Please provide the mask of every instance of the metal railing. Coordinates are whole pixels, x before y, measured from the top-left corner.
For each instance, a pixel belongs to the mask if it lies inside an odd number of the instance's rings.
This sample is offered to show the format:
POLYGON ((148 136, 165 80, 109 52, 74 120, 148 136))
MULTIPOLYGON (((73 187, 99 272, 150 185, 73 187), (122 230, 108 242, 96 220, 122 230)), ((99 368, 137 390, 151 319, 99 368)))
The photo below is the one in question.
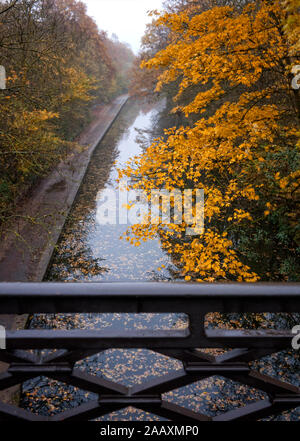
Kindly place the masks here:
POLYGON ((249 362, 291 346, 293 335, 291 331, 267 329, 249 330, 205 329, 205 316, 211 312, 230 313, 296 313, 300 311, 300 284, 216 284, 152 283, 1 283, 0 288, 0 314, 71 313, 182 313, 188 314, 189 326, 185 329, 116 331, 108 328, 96 330, 59 330, 31 329, 6 331, 6 349, 0 351, 0 360, 9 364, 8 370, 0 375, 0 391, 38 376, 45 376, 85 390, 99 394, 97 399, 49 418, 38 416, 29 411, 0 402, 0 420, 14 419, 36 421, 91 420, 128 406, 132 406, 174 421, 233 420, 257 419, 280 413, 300 406, 300 388, 255 371, 250 367, 249 362), (75 368, 75 362, 110 348, 146 348, 182 360, 182 369, 128 388, 115 382, 88 374, 75 368), (268 398, 256 402, 213 417, 209 417, 164 400, 163 394, 214 375, 219 375, 256 388, 266 393, 268 398), (209 355, 200 348, 227 348, 228 351, 218 356, 209 355), (28 349, 57 349, 50 355, 39 355, 34 351, 28 353, 28 349))

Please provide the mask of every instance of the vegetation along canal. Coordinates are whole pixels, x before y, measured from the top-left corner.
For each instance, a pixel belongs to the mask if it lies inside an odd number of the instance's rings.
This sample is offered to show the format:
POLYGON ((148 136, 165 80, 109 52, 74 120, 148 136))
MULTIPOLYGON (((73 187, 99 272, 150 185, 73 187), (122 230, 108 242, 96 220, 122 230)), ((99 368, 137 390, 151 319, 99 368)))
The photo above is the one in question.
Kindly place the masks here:
MULTIPOLYGON (((49 281, 78 282, 88 281, 97 282, 108 282, 169 281, 182 279, 180 271, 172 257, 164 251, 159 236, 136 247, 121 237, 126 229, 126 225, 101 225, 97 220, 97 214, 101 203, 104 190, 117 188, 117 169, 124 165, 131 157, 142 152, 144 139, 149 135, 153 126, 159 120, 163 105, 150 106, 139 102, 129 101, 95 152, 59 241, 45 280, 49 281)), ((181 362, 148 350, 121 350, 114 348, 93 356, 78 363, 78 368, 129 387, 181 368, 181 362)), ((221 377, 213 377, 183 388, 168 393, 167 399, 197 412, 214 415, 263 398, 262 392, 221 377)), ((134 328, 139 329, 152 328, 182 328, 187 326, 186 315, 162 314, 69 314, 57 314, 55 315, 36 315, 31 318, 30 324, 31 328, 48 328, 61 329, 107 327, 118 329, 134 328)), ((95 395, 44 377, 38 377, 23 384, 22 397, 22 406, 41 415, 52 415, 95 398, 95 395)), ((295 318, 284 314, 255 317, 243 317, 237 314, 228 316, 214 314, 207 318, 207 326, 253 327, 264 326, 272 327, 276 321, 276 327, 291 328, 295 318)), ((258 370, 275 376, 282 375, 282 371, 288 367, 285 380, 298 385, 299 362, 293 350, 266 357, 254 364, 258 370)), ((127 408, 101 418, 101 420, 159 420, 159 417, 131 408, 127 408)), ((295 410, 276 417, 276 419, 298 419, 300 410, 295 410)))

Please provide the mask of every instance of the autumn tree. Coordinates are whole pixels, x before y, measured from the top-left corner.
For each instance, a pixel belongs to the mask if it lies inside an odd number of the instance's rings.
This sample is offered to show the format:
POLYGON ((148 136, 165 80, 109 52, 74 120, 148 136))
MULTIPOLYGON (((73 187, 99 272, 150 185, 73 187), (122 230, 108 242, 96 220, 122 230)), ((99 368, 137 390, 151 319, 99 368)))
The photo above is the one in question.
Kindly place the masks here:
POLYGON ((296 2, 275 1, 269 1, 231 2, 206 2, 204 11, 165 13, 156 20, 156 25, 168 28, 174 36, 167 47, 142 63, 142 68, 159 71, 156 91, 162 91, 166 85, 176 84, 174 112, 179 112, 187 118, 194 117, 194 124, 178 126, 165 130, 164 136, 154 142, 141 157, 134 158, 119 175, 138 178, 138 183, 132 182, 131 187, 142 187, 149 196, 153 188, 179 189, 196 188, 205 190, 205 234, 190 238, 185 236, 186 221, 180 225, 170 224, 167 229, 161 224, 134 225, 131 230, 136 242, 159 234, 166 249, 182 267, 182 273, 187 280, 212 281, 225 279, 250 282, 271 277, 282 280, 298 278, 299 226, 297 219, 299 215, 299 145, 296 140, 299 135, 299 111, 298 92, 291 87, 291 70, 294 64, 299 64, 298 52, 299 28, 293 15, 298 10, 296 2), (180 98, 192 89, 189 102, 181 104, 180 98))

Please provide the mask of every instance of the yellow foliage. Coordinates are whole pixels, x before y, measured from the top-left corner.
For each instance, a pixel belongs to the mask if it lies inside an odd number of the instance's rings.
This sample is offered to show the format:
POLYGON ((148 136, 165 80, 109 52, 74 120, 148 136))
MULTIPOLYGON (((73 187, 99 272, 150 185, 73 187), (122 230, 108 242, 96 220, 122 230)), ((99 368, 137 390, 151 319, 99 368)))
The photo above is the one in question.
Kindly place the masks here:
MULTIPOLYGON (((183 189, 192 182, 193 188, 204 189, 206 229, 204 234, 189 241, 183 237, 187 224, 169 225, 168 234, 162 225, 134 225, 131 231, 137 241, 159 234, 166 250, 180 261, 186 280, 213 281, 225 279, 254 282, 259 279, 236 253, 234 244, 227 236, 233 225, 254 221, 249 208, 260 200, 259 193, 264 184, 264 177, 261 171, 268 153, 280 152, 281 146, 277 144, 278 133, 287 140, 296 136, 297 120, 295 116, 288 121, 284 117, 286 108, 275 101, 274 96, 279 93, 293 98, 289 76, 289 64, 286 54, 295 49, 296 34, 299 41, 299 29, 293 18, 285 27, 288 37, 283 30, 283 17, 288 18, 281 1, 261 2, 259 9, 255 3, 250 3, 240 12, 231 7, 216 7, 189 17, 186 13, 164 14, 156 22, 169 28, 178 37, 169 46, 157 53, 155 57, 142 63, 142 68, 157 69, 161 72, 157 82, 156 90, 161 91, 165 85, 178 80, 179 84, 176 102, 190 86, 199 86, 199 91, 186 106, 176 105, 173 111, 180 111, 186 116, 196 113, 199 117, 193 126, 172 128, 165 131, 165 137, 155 141, 142 156, 133 159, 120 174, 120 178, 125 176, 133 178, 132 188, 143 188, 149 195, 153 188, 183 189), (237 89, 239 93, 228 99, 229 92, 237 89), (217 103, 213 113, 209 112, 212 103, 217 103), (268 72, 271 80, 264 81, 268 72), (280 66, 280 75, 270 73, 278 71, 280 66), (217 225, 224 225, 221 231, 217 225), (255 164, 256 173, 252 172, 255 164)), ((296 178, 293 174, 283 177, 277 172, 274 177, 277 187, 291 191, 296 178)), ((287 2, 290 13, 294 14, 297 2, 287 2)), ((264 210, 264 216, 269 216, 270 210, 264 210)))

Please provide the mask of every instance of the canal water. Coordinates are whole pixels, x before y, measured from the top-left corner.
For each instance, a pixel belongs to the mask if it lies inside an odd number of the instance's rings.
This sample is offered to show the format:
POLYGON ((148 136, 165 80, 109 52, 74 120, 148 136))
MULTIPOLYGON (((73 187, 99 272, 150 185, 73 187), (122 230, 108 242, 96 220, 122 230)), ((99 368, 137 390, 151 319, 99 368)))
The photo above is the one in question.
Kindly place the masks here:
MULTIPOLYGON (((171 257, 163 249, 159 237, 135 247, 121 237, 127 229, 126 225, 104 225, 99 223, 99 211, 102 207, 106 190, 115 190, 117 186, 117 169, 122 167, 130 158, 141 153, 151 135, 152 128, 157 122, 163 107, 163 103, 152 106, 138 102, 129 101, 95 152, 65 226, 57 246, 46 277, 46 281, 79 282, 110 282, 167 281, 181 280, 180 269, 172 262, 171 257)), ((179 361, 148 350, 122 350, 113 348, 77 363, 77 367, 87 372, 130 387, 179 369, 183 366, 179 361)), ((32 316, 30 327, 35 328, 68 329, 79 328, 86 329, 107 327, 121 331, 125 329, 184 329, 187 325, 187 317, 183 314, 69 314, 43 315, 32 316)), ((213 416, 265 397, 263 393, 221 377, 212 377, 208 379, 166 394, 164 398, 187 408, 213 416)), ((39 377, 24 383, 22 394, 22 406, 42 415, 53 415, 96 398, 96 395, 58 382, 44 377, 39 377)), ((299 384, 299 361, 293 351, 286 351, 266 358, 256 363, 255 367, 259 370, 295 384, 299 384)), ((101 418, 99 420, 160 420, 161 418, 133 408, 127 408, 101 418)), ((276 419, 300 419, 300 411, 294 410, 276 419)), ((279 320, 282 328, 290 326, 289 317, 281 316, 279 320)), ((237 322, 237 317, 230 316, 227 320, 237 322)))
POLYGON ((121 169, 131 157, 141 154, 143 146, 142 140, 155 122, 162 105, 160 104, 153 108, 136 103, 128 103, 109 132, 96 151, 64 230, 47 277, 47 280, 72 281, 107 282, 158 281, 166 281, 172 279, 176 270, 167 253, 162 250, 159 238, 146 242, 142 242, 139 247, 135 247, 121 237, 128 227, 124 224, 104 225, 105 217, 100 224, 99 214, 103 209, 107 190, 115 191, 118 198, 117 169, 121 169))

